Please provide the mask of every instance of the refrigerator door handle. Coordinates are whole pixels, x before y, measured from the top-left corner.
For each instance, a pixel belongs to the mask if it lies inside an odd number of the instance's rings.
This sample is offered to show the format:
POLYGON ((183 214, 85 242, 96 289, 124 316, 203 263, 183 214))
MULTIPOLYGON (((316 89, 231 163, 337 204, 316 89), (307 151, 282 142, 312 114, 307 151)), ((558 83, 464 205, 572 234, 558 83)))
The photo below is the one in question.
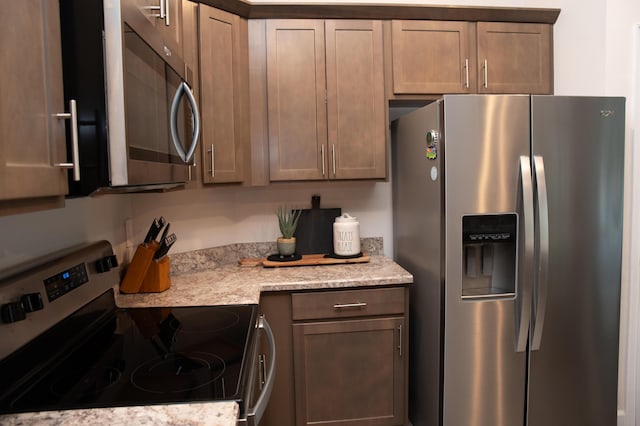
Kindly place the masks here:
POLYGON ((537 234, 536 249, 537 265, 534 273, 533 302, 532 329, 531 350, 539 350, 542 336, 548 289, 549 238, 549 227, 548 206, 546 180, 543 157, 539 156, 534 156, 534 163, 535 185, 537 204, 536 229, 538 230, 537 234))
POLYGON ((517 296, 515 305, 516 309, 515 317, 516 321, 516 352, 524 352, 527 348, 527 344, 530 318, 534 247, 534 218, 532 178, 530 160, 529 156, 520 156, 519 191, 519 199, 518 197, 520 219, 519 228, 519 242, 517 296))

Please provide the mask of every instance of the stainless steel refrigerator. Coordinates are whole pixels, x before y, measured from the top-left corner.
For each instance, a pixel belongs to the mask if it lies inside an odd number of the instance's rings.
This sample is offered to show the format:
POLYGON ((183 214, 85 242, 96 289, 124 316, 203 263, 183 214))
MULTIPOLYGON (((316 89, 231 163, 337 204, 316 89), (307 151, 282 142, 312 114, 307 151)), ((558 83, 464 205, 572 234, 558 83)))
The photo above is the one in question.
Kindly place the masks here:
POLYGON ((410 304, 410 418, 414 426, 493 426, 616 425, 623 202, 624 128, 624 98, 568 97, 516 95, 450 95, 403 116, 392 123, 392 180, 395 260, 414 275, 410 304))

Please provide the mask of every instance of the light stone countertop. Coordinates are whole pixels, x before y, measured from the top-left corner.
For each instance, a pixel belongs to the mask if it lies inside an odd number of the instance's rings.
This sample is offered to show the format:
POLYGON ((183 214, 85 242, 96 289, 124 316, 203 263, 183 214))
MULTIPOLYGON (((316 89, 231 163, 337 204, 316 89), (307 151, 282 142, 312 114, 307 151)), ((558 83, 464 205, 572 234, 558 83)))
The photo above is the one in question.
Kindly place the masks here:
MULTIPOLYGON (((267 243, 245 243, 172 255, 171 287, 162 293, 120 294, 117 284, 114 288, 117 306, 126 308, 131 307, 206 306, 244 304, 258 304, 261 292, 302 290, 408 284, 413 282, 413 276, 389 258, 382 256, 382 238, 362 239, 363 252, 370 254, 370 262, 338 265, 265 268, 261 266, 238 266, 238 259, 264 257, 274 252, 275 244, 267 243)), ((131 424, 140 425, 168 426, 179 425, 235 426, 238 414, 238 405, 234 402, 211 402, 161 405, 56 411, 18 414, 0 416, 0 425, 65 425, 74 424, 127 426, 131 424)))
POLYGON ((210 403, 201 403, 123 407, 92 409, 68 410, 5 415, 0 415, 0 424, 8 426, 50 426, 85 425, 96 426, 100 425, 121 426, 159 426, 235 426, 238 415, 238 405, 234 402, 212 402, 210 403))
POLYGON ((127 294, 116 293, 116 304, 121 307, 222 305, 241 304, 258 304, 261 292, 340 288, 349 288, 369 286, 408 284, 413 281, 412 275, 390 259, 383 256, 370 256, 370 262, 364 263, 310 266, 265 268, 258 266, 225 265, 210 269, 199 269, 189 272, 182 272, 171 276, 171 288, 161 293, 127 294))

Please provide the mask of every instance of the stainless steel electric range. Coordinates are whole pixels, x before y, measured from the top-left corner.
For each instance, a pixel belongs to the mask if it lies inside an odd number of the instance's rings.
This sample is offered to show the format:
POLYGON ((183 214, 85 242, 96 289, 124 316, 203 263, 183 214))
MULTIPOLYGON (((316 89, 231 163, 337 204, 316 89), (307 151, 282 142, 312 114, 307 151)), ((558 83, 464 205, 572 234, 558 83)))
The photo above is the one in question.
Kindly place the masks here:
POLYGON ((258 318, 256 305, 138 308, 117 308, 113 289, 119 281, 117 262, 109 243, 104 241, 73 248, 0 272, 0 375, 3 385, 0 389, 0 414, 53 410, 213 401, 236 401, 240 404, 241 424, 257 424, 270 394, 275 356, 272 333, 263 317, 258 318), (259 371, 258 340, 260 327, 266 332, 272 354, 267 372, 259 371))

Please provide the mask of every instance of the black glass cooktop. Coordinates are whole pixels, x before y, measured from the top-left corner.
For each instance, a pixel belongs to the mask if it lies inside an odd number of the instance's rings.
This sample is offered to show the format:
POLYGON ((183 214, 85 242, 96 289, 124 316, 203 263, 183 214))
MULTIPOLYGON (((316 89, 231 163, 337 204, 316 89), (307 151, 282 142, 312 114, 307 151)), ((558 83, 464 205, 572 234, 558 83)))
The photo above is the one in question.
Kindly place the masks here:
POLYGON ((108 292, 39 338, 0 363, 0 375, 9 386, 0 391, 0 413, 168 403, 192 401, 238 400, 242 398, 246 365, 258 309, 253 305, 161 308, 116 309, 113 305, 113 294, 108 292))

